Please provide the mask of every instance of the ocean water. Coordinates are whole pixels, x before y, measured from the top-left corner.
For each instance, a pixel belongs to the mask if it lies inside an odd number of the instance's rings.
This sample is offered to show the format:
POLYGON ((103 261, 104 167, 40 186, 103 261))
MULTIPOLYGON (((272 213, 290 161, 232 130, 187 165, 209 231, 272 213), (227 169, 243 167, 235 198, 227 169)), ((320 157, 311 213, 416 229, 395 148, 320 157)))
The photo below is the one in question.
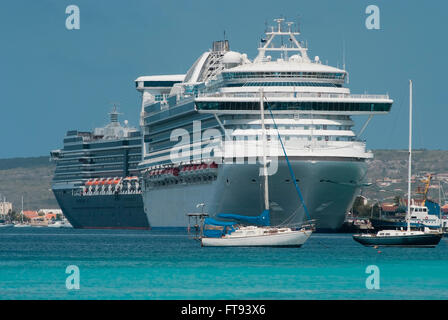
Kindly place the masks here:
POLYGON ((39 228, 1 228, 0 233, 0 299, 448 299, 448 241, 445 237, 435 249, 419 248, 366 248, 355 242, 349 234, 314 234, 302 248, 201 248, 199 242, 189 239, 184 229, 156 229, 149 231, 83 230, 39 228), (79 268, 80 290, 68 290, 66 286, 66 267, 74 264, 79 268), (366 269, 370 264, 379 267, 379 289, 366 289, 366 269))

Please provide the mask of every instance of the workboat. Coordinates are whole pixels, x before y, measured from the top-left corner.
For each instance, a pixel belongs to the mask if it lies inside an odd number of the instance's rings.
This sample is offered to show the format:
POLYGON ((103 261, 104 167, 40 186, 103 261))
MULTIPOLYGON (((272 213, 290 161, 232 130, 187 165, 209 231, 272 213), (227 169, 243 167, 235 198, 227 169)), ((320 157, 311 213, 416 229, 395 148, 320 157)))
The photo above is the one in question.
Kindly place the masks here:
MULTIPOLYGON (((264 114, 264 100, 263 91, 261 88, 260 93, 260 106, 262 135, 263 157, 264 199, 265 210, 257 217, 232 214, 221 213, 216 216, 220 218, 234 220, 248 224, 250 225, 240 225, 235 222, 216 220, 208 217, 204 219, 201 241, 202 246, 241 246, 286 247, 300 247, 306 242, 313 232, 313 225, 303 226, 298 228, 284 227, 272 227, 270 220, 269 188, 268 177, 268 163, 266 155, 266 138, 264 114)), ((296 187, 300 199, 309 218, 309 215, 301 193, 296 181, 293 171, 290 166, 290 173, 296 187)), ((283 146, 280 135, 278 134, 288 165, 290 164, 283 146)), ((274 126, 278 132, 272 113, 271 114, 274 126)))
POLYGON ((406 218, 407 222, 407 230, 382 230, 375 234, 357 234, 352 236, 354 240, 366 246, 386 246, 409 247, 435 247, 440 241, 443 236, 442 232, 438 230, 431 230, 425 226, 424 231, 412 231, 410 222, 412 214, 419 211, 427 210, 426 207, 411 205, 411 182, 412 160, 412 81, 410 81, 410 93, 409 116, 409 141, 408 186, 408 206, 406 218))

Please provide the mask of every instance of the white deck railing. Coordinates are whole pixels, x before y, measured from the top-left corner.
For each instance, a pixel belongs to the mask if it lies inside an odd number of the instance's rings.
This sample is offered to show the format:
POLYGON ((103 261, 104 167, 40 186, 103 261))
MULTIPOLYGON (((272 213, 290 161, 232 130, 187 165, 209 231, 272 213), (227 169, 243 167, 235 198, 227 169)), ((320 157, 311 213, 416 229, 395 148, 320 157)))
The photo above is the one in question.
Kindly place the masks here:
MULTIPOLYGON (((358 94, 331 93, 308 93, 286 92, 265 92, 264 96, 268 98, 270 97, 283 98, 334 98, 357 99, 389 99, 389 95, 358 94)), ((202 92, 197 94, 197 98, 217 97, 222 98, 257 98, 260 96, 259 93, 220 93, 206 93, 202 92)))

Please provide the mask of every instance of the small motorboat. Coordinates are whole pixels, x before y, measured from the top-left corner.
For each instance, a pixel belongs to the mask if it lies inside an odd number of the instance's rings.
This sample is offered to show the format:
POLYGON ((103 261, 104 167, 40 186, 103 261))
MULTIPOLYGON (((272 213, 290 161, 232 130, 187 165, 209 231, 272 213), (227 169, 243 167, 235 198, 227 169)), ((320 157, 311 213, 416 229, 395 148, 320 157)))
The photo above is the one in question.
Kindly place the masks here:
POLYGON ((73 226, 67 221, 57 221, 51 224, 48 224, 48 227, 53 228, 73 228, 73 226))
POLYGON ((0 223, 0 228, 13 227, 14 225, 15 224, 9 223, 0 223))
POLYGON ((14 227, 18 228, 22 228, 31 227, 31 226, 30 224, 22 223, 16 223, 18 224, 14 224, 14 227))

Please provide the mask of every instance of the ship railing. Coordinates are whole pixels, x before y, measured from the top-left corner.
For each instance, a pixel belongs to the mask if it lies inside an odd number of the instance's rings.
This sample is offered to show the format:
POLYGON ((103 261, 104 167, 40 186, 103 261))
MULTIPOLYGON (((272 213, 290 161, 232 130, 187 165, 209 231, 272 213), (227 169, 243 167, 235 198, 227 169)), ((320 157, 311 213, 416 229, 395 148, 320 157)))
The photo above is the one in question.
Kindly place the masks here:
MULTIPOLYGON (((286 98, 335 98, 358 99, 389 99, 389 95, 367 94, 355 94, 333 93, 308 93, 286 92, 265 92, 264 95, 269 98, 269 97, 286 98)), ((232 98, 258 98, 260 93, 240 93, 236 92, 232 93, 207 93, 203 92, 197 94, 196 98, 207 97, 232 98)))
POLYGON ((141 186, 137 186, 133 188, 123 188, 111 190, 111 189, 106 190, 102 189, 87 189, 81 188, 75 189, 72 191, 72 195, 75 196, 91 196, 106 195, 110 195, 131 194, 137 194, 141 193, 141 186))

